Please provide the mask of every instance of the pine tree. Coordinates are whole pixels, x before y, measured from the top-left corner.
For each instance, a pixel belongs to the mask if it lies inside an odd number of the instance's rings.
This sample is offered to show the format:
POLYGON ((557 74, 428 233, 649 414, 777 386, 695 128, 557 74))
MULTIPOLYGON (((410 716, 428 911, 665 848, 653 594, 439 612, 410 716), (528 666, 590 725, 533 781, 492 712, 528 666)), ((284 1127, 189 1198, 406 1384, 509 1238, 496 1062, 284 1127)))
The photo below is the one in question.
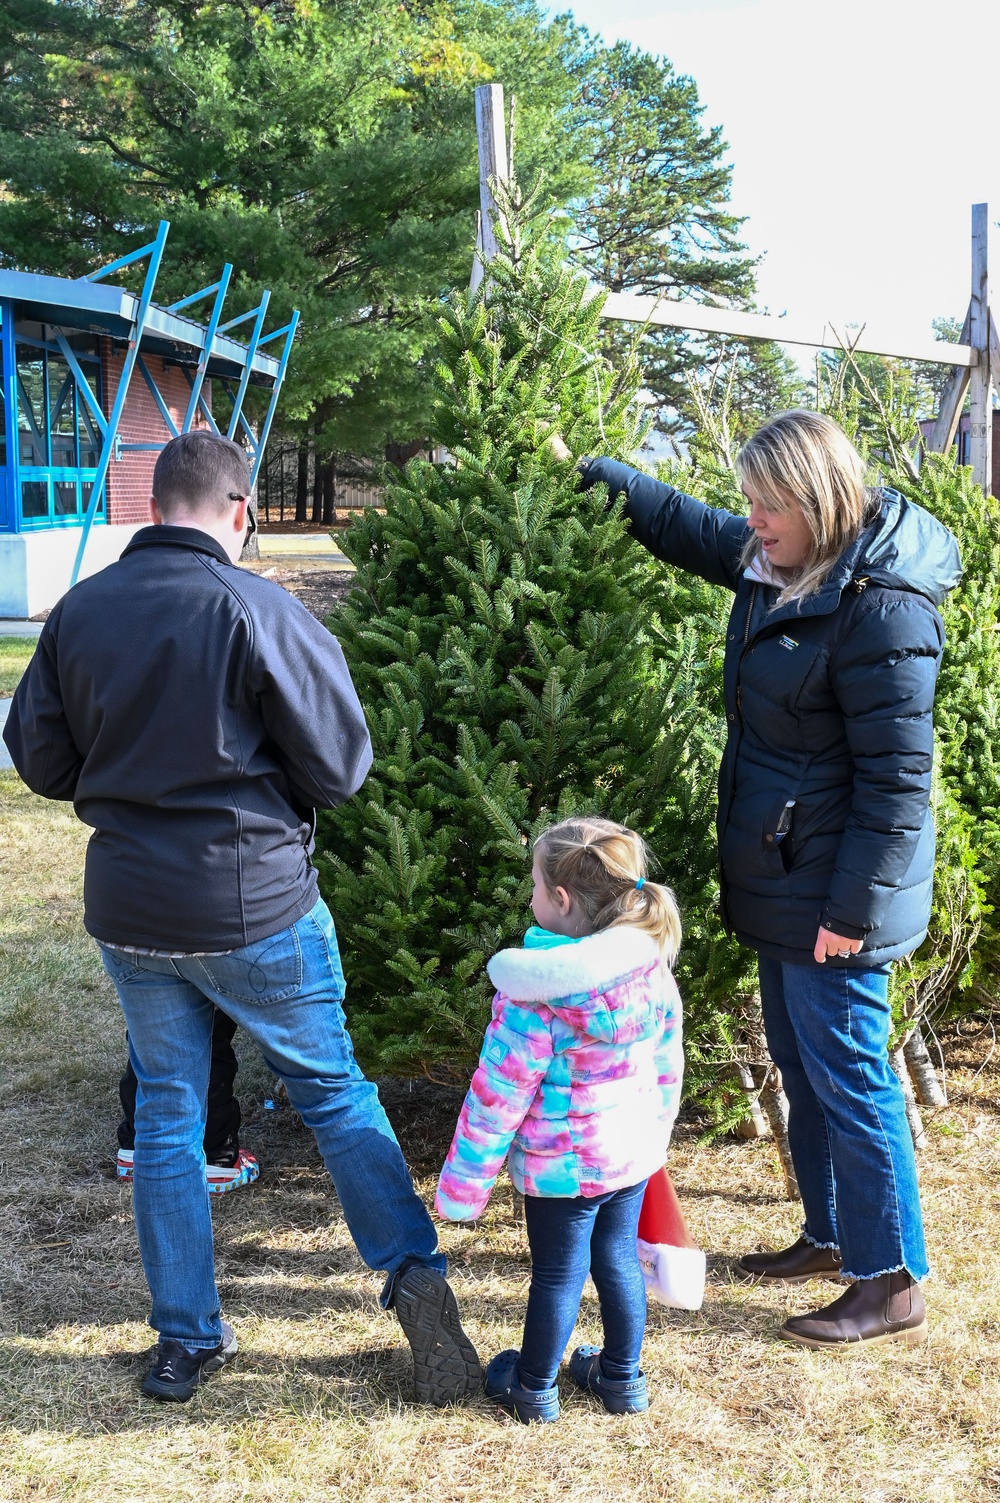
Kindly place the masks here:
POLYGON ((498 233, 503 248, 480 295, 456 298, 441 322, 445 356, 435 376, 435 439, 449 451, 446 463, 414 460, 387 493, 385 514, 368 513, 344 534, 343 546, 357 567, 356 588, 330 623, 344 648, 372 729, 376 766, 358 797, 321 824, 321 879, 341 930, 354 1041, 368 1062, 391 1071, 465 1069, 480 1043, 491 995, 483 963, 498 947, 519 941, 529 917, 531 839, 545 825, 572 812, 600 811, 647 831, 655 825, 697 711, 682 693, 674 704, 690 647, 665 636, 658 616, 659 570, 628 537, 619 506, 608 509, 603 487, 581 493, 573 463, 557 459, 549 437, 561 432, 576 455, 598 452, 628 457, 641 440, 635 399, 640 375, 633 361, 612 372, 600 355, 599 301, 587 300, 586 278, 565 269, 547 219, 515 193, 502 205, 498 233))

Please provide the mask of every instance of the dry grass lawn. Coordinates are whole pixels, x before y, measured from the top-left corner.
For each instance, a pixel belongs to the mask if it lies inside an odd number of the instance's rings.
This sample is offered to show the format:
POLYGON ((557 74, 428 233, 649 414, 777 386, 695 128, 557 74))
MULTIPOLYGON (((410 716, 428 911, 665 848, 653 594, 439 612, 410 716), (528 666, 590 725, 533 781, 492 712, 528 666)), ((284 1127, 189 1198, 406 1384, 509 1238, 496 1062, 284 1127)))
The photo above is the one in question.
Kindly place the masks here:
MULTIPOLYGON (((40 802, 9 773, 0 774, 0 1050, 2 1058, 0 1397, 0 1498, 201 1503, 324 1503, 340 1497, 374 1503, 532 1500, 822 1503, 978 1503, 1000 1498, 999 1064, 973 1033, 950 1040, 953 1104, 933 1120, 921 1171, 935 1276, 929 1285, 931 1340, 923 1350, 885 1349, 839 1356, 786 1347, 773 1339, 783 1315, 829 1298, 833 1285, 749 1291, 731 1283, 731 1259, 755 1245, 780 1245, 795 1236, 796 1209, 785 1201, 769 1143, 699 1145, 695 1126, 681 1130, 671 1164, 695 1232, 711 1255, 705 1308, 696 1315, 653 1309, 644 1353, 654 1401, 648 1417, 613 1418, 567 1388, 558 1426, 524 1428, 506 1421, 482 1397, 464 1409, 436 1412, 412 1404, 407 1350, 394 1321, 377 1307, 378 1278, 359 1265, 309 1136, 288 1112, 262 1110, 271 1084, 248 1049, 240 1079, 246 1142, 265 1165, 260 1185, 221 1200, 215 1211, 219 1282, 241 1345, 241 1360, 183 1407, 157 1406, 137 1393, 151 1334, 127 1191, 113 1177, 116 1084, 124 1053, 118 1006, 79 923, 84 833, 67 807, 40 802)), ((442 1231, 469 1330, 484 1357, 518 1341, 528 1275, 525 1245, 508 1189, 502 1187, 479 1227, 442 1231)), ((429 1197, 459 1102, 437 1088, 394 1085, 386 1096, 422 1192, 429 1197)), ((596 1305, 587 1298, 577 1339, 597 1337, 596 1305)))
POLYGON ((18 683, 34 652, 37 639, 33 637, 0 637, 0 697, 8 697, 13 695, 18 683))

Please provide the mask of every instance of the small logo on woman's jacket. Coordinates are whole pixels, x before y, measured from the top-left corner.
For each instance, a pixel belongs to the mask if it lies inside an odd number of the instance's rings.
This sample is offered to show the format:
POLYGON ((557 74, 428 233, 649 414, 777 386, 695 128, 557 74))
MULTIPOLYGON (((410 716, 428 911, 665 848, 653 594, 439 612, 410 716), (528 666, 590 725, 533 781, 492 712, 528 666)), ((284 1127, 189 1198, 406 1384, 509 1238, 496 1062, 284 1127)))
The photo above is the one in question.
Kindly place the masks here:
POLYGON ((796 649, 799 645, 797 641, 786 635, 779 637, 779 645, 787 650, 792 651, 796 649))

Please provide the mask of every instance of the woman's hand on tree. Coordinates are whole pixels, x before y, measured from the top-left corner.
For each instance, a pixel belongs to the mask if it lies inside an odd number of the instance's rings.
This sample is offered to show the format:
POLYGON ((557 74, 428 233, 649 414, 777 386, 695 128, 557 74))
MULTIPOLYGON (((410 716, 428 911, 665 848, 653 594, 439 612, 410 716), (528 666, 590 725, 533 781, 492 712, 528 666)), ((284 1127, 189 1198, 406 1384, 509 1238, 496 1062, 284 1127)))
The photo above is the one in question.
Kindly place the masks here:
POLYGON ((545 443, 553 457, 560 462, 564 462, 573 458, 572 454, 561 435, 557 432, 551 432, 546 439, 545 443))
POLYGON ((814 957, 818 964, 824 964, 829 956, 843 958, 860 952, 864 941, 843 936, 820 926, 814 951, 814 957))

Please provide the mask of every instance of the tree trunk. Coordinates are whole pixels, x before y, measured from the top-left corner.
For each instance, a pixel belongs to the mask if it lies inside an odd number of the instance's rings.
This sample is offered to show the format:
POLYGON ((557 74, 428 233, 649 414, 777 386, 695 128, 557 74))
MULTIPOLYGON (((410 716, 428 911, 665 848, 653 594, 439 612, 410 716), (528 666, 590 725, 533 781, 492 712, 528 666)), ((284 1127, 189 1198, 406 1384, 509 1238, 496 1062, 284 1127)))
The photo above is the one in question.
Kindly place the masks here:
POLYGON ((308 490, 309 456, 310 450, 308 440, 303 440, 298 447, 297 462, 297 473, 295 515, 295 522, 306 522, 308 518, 308 490))
POLYGON ((743 1139, 758 1139, 767 1135, 768 1126, 760 1105, 758 1088, 749 1065, 738 1062, 735 1068, 740 1085, 747 1097, 748 1115, 736 1127, 737 1136, 743 1139))
POLYGON ((946 1087, 935 1069, 918 1024, 904 1043, 903 1051, 918 1102, 925 1107, 940 1107, 948 1104, 946 1087))
POLYGON ((927 1147, 927 1140, 908 1069, 903 1047, 899 1045, 889 1056, 891 1066, 899 1081, 903 1091, 908 1123, 916 1150, 920 1151, 927 1147))
POLYGON ((788 1136, 789 1106, 783 1089, 780 1072, 772 1062, 766 1067, 760 1092, 760 1102, 774 1137, 785 1182, 787 1199, 796 1200, 801 1199, 791 1154, 788 1136))
POLYGON ((312 512, 311 519, 314 524, 322 523, 323 491, 323 473, 324 463, 317 448, 315 455, 312 498, 312 512))
POLYGON ((330 455, 324 465, 323 470, 323 498, 322 521, 325 526, 334 526, 336 522, 335 497, 335 455, 330 455))

